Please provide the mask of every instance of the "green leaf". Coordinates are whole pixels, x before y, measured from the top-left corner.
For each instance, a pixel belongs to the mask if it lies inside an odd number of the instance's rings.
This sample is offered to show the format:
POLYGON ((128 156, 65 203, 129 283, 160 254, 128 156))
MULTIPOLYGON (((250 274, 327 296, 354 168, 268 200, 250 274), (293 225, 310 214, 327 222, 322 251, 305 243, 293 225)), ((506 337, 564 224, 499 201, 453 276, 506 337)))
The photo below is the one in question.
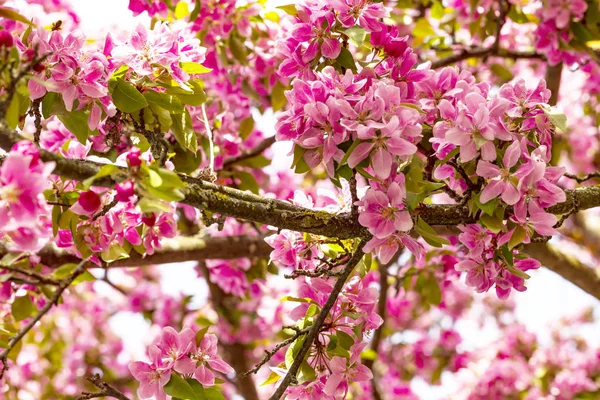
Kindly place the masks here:
POLYGON ((189 149, 194 155, 198 149, 198 143, 196 134, 193 129, 191 117, 188 111, 186 109, 185 112, 181 114, 176 115, 172 115, 173 124, 171 128, 175 138, 179 144, 183 147, 189 149))
POLYGON ((181 191, 177 189, 161 187, 157 188, 149 186, 145 186, 144 189, 152 196, 158 199, 169 201, 182 201, 185 197, 181 191))
POLYGON ((530 277, 528 274, 521 270, 511 265, 506 265, 506 269, 511 273, 514 275, 526 280, 530 278, 530 277))
POLYGON ((281 110, 286 105, 287 101, 285 94, 285 86, 281 82, 277 81, 273 87, 271 93, 271 105, 274 112, 281 110))
POLYGON ((234 58, 242 65, 247 65, 247 49, 244 43, 244 39, 240 36, 237 30, 232 30, 231 34, 230 34, 228 42, 228 46, 234 58))
POLYGON ((177 374, 171 374, 171 378, 167 384, 163 388, 166 394, 184 400, 204 400, 201 398, 197 397, 195 392, 191 385, 185 380, 177 374))
POLYGON ((481 216, 481 221, 484 225, 486 227, 496 234, 504 230, 505 226, 504 227, 503 221, 495 216, 490 216, 486 214, 485 214, 481 216))
POLYGON ((211 388, 204 388, 204 398, 207 400, 227 400, 224 396, 219 390, 214 387, 209 387, 211 388))
POLYGON ((308 364, 309 363, 305 361, 300 365, 298 380, 300 384, 306 382, 310 382, 315 380, 316 378, 316 373, 314 369, 308 364))
POLYGON ((153 91, 148 91, 143 94, 148 103, 157 105, 170 112, 174 114, 180 114, 184 112, 184 107, 178 97, 163 92, 159 92, 151 90, 153 91))
POLYGON ((42 100, 42 115, 46 120, 52 115, 62 114, 66 111, 64 107, 64 104, 61 98, 60 94, 52 92, 47 92, 44 96, 42 100))
POLYGON ((171 211, 170 205, 160 200, 153 199, 146 197, 144 197, 138 201, 137 205, 143 213, 158 212, 158 213, 163 212, 167 212, 171 211))
POLYGON ((21 252, 22 253, 8 252, 0 260, 0 265, 7 266, 11 266, 17 262, 17 261, 26 256, 28 254, 21 252))
POLYGON ((348 334, 343 331, 338 331, 336 335, 337 335, 338 341, 338 345, 347 350, 349 350, 352 345, 354 345, 354 339, 348 334))
POLYGON ((207 98, 202 85, 199 80, 190 80, 187 84, 191 85, 192 91, 191 93, 186 91, 182 93, 175 93, 178 98, 185 104, 192 106, 199 106, 206 102, 207 98))
POLYGON ((140 93, 136 87, 121 78, 116 78, 116 84, 112 92, 112 98, 115 105, 119 110, 126 113, 130 113, 138 111, 147 106, 148 106, 148 102, 142 93, 140 93))
POLYGON ((480 194, 479 194, 475 196, 475 197, 478 208, 480 209, 486 214, 490 216, 493 216, 497 206, 498 200, 497 198, 492 199, 486 203, 484 204, 480 202, 480 194))
POLYGON ((129 257, 128 253, 124 248, 119 245, 112 244, 108 249, 104 250, 101 254, 101 258, 106 262, 110 263, 120 259, 124 259, 129 257))
POLYGON ((88 122, 89 116, 87 112, 83 110, 75 110, 58 116, 59 120, 63 123, 68 130, 74 134, 80 143, 85 144, 88 136, 93 134, 98 131, 92 131, 89 129, 88 122))
POLYGON ((343 33, 347 35, 355 46, 360 47, 364 43, 366 36, 366 32, 362 27, 358 26, 355 26, 344 30, 343 33))
POLYGON ((148 172, 148 177, 147 181, 152 187, 157 188, 162 186, 163 181, 159 173, 153 169, 149 169, 148 172))
POLYGON ((104 177, 108 176, 112 176, 112 175, 120 172, 120 168, 115 165, 111 164, 107 164, 102 166, 98 172, 94 176, 83 181, 84 188, 87 189, 92 185, 95 180, 104 177))
POLYGON ((195 339, 196 337, 196 345, 199 346, 202 340, 206 334, 209 328, 209 326, 205 326, 207 327, 203 328, 196 332, 195 339))
POLYGON ((509 248, 505 245, 501 247, 502 253, 508 265, 513 266, 514 264, 514 260, 513 251, 508 249, 509 248))
POLYGON ((30 298, 29 294, 25 294, 27 295, 15 297, 15 299, 12 304, 11 308, 11 312, 13 316, 16 321, 21 321, 28 318, 32 315, 35 310, 35 308, 30 298))
POLYGON ((351 145, 346 152, 342 159, 339 163, 338 169, 340 169, 347 161, 351 154, 360 143, 362 143, 362 140, 358 139, 356 139, 351 145))
POLYGON ((177 173, 173 171, 163 168, 161 168, 157 171, 163 181, 162 186, 170 188, 181 189, 185 187, 185 185, 177 173))
POLYGON ((584 43, 596 39, 586 26, 580 22, 571 21, 570 28, 575 37, 581 42, 584 43))
POLYGON ((259 192, 259 187, 255 177, 250 173, 246 171, 237 171, 236 173, 240 181, 239 188, 241 190, 249 190, 253 193, 258 194, 259 192))
POLYGON ((289 369, 299 352, 304 342, 306 336, 302 336, 294 341, 288 348, 285 355, 285 360, 286 368, 288 368, 289 369))
POLYGON ((17 127, 20 119, 20 104, 19 95, 14 95, 8 108, 6 112, 6 121, 9 128, 14 129, 17 127))
POLYGON ((435 305, 439 305, 442 299, 442 295, 441 290, 437 281, 434 274, 429 274, 428 278, 426 279, 424 288, 423 289, 423 293, 428 303, 435 305))
POLYGON ((281 378, 282 377, 278 374, 272 371, 271 371, 267 378, 264 382, 260 384, 261 387, 264 386, 272 384, 280 380, 281 378))
POLYGON ((342 47, 341 51, 336 60, 338 64, 347 69, 349 69, 355 73, 357 72, 357 68, 355 64, 355 61, 351 52, 347 49, 343 47, 342 47))
POLYGON ((526 237, 527 233, 526 229, 521 226, 522 225, 517 225, 514 230, 508 243, 508 248, 512 250, 517 245, 521 244, 526 237))
POLYGON ((416 37, 421 39, 426 37, 435 35, 435 32, 430 23, 426 18, 419 18, 416 23, 412 31, 412 35, 416 37))
POLYGON ((181 62, 180 64, 183 71, 187 73, 192 75, 199 74, 203 74, 208 73, 212 71, 212 69, 208 68, 201 64, 196 62, 181 62))
POLYGON ((182 19, 189 15, 190 15, 188 4, 184 1, 179 1, 181 2, 178 2, 175 8, 174 15, 176 19, 182 19))
POLYGON ((292 16, 297 16, 298 12, 295 4, 290 4, 286 5, 278 6, 277 8, 282 10, 288 14, 292 16))
POLYGON ((201 0, 195 0, 195 6, 191 13, 189 17, 189 22, 194 22, 198 17, 202 7, 201 0))
POLYGON ((0 7, 0 17, 6 18, 12 20, 21 22, 30 25, 34 24, 29 20, 25 17, 14 10, 10 8, 6 7, 0 7))
POLYGON ((513 75, 511 71, 507 69, 504 65, 496 63, 490 66, 490 69, 494 75, 495 75, 503 81, 505 82, 510 81, 513 77, 513 75))
POLYGON ((543 109, 544 112, 552 124, 563 132, 567 132, 567 119, 565 115, 559 111, 554 107, 545 106, 543 109))
POLYGON ((511 6, 509 11, 507 15, 511 20, 519 24, 522 24, 530 22, 526 14, 525 15, 520 8, 514 5, 512 6, 511 6))
POLYGON ((239 127, 239 135, 241 139, 246 139, 252 132, 254 130, 255 122, 252 116, 249 116, 241 121, 239 127))
POLYGON ((429 244, 435 247, 443 247, 444 244, 449 244, 450 242, 446 239, 438 236, 434 229, 430 226, 423 220, 419 216, 417 219, 417 223, 415 227, 415 231, 429 244))
POLYGON ((435 0, 431 8, 431 17, 438 20, 442 19, 444 15, 444 8, 440 0, 435 0))

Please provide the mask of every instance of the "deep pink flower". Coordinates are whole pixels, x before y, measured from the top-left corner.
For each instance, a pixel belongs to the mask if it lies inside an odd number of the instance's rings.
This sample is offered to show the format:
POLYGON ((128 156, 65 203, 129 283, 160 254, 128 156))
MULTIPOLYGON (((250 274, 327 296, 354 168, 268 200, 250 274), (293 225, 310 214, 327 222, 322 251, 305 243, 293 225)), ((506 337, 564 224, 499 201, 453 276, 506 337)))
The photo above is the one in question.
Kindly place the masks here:
POLYGON ((487 184, 481 193, 480 200, 482 204, 484 204, 500 195, 505 204, 512 205, 517 203, 521 196, 517 188, 519 184, 518 178, 514 177, 510 170, 519 161, 521 153, 520 144, 518 141, 514 141, 507 149, 503 157, 503 167, 501 168, 487 161, 479 160, 476 171, 477 175, 487 179, 491 179, 487 184))
POLYGON ((198 347, 194 351, 193 358, 197 364, 194 376, 203 386, 213 386, 215 382, 215 377, 212 371, 213 370, 226 374, 230 374, 234 372, 234 369, 217 355, 217 337, 212 334, 206 334, 203 338, 198 347))
POLYGON ((159 338, 155 344, 159 348, 161 352, 160 356, 163 363, 181 374, 192 374, 195 370, 196 363, 187 355, 195 349, 195 332, 188 328, 186 328, 179 332, 168 326, 163 329, 159 338))
POLYGON ((151 364, 137 361, 129 364, 129 369, 134 378, 140 382, 140 385, 137 392, 140 399, 149 399, 153 397, 157 400, 167 400, 167 395, 162 388, 170 381, 171 372, 170 368, 161 361, 161 351, 158 347, 151 345, 148 350, 149 355, 151 360, 151 364))
POLYGON ((413 226, 413 221, 408 211, 405 211, 404 200, 406 196, 405 188, 394 182, 388 188, 387 193, 377 190, 369 189, 367 193, 359 203, 364 209, 359 215, 359 223, 369 229, 369 232, 379 239, 383 239, 398 231, 406 232, 411 230, 413 226))

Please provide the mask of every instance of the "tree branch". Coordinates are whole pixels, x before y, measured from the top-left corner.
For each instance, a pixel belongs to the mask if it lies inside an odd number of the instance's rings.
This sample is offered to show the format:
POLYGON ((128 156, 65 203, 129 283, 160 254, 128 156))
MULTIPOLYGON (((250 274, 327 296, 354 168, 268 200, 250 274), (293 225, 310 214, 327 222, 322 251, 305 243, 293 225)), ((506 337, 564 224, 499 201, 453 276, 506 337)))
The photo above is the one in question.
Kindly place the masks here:
POLYGON ((52 307, 52 306, 57 304, 62 294, 66 289, 85 269, 85 265, 88 261, 83 259, 77 266, 70 276, 64 279, 60 284, 50 299, 28 323, 13 337, 9 340, 7 346, 0 354, 0 361, 2 364, 2 369, 0 372, 0 379, 3 377, 4 373, 8 368, 7 363, 7 358, 9 353, 14 347, 35 325, 52 307))
MULTIPOLYGON (((156 249, 154 254, 143 256, 133 250, 128 258, 118 260, 106 265, 107 268, 145 266, 208 259, 232 259, 250 257, 268 257, 272 249, 264 240, 264 236, 228 236, 224 237, 207 237, 201 238, 179 237, 163 240, 161 249, 156 249)), ((81 259, 50 244, 35 254, 39 256, 42 264, 52 268, 56 268, 67 263, 79 263, 81 259)), ((6 248, 0 245, 0 258, 9 252, 6 248)), ((87 268, 97 268, 96 264, 92 264, 87 268)), ((0 265, 0 269, 5 268, 0 265)))
POLYGON ((452 65, 470 58, 497 57, 515 59, 536 59, 543 60, 546 58, 542 55, 534 52, 522 52, 492 47, 488 48, 474 48, 469 50, 465 49, 460 52, 444 58, 432 62, 431 67, 432 69, 436 69, 452 65))
POLYGON ((261 154, 268 148, 272 146, 276 141, 275 135, 270 137, 266 138, 261 142, 254 148, 250 150, 244 152, 237 156, 226 159, 223 164, 223 167, 226 168, 231 166, 242 161, 252 158, 261 154))
POLYGON ((295 377, 301 365, 308 353, 321 328, 324 323, 326 318, 338 297, 346 281, 358 263, 362 258, 364 254, 363 249, 365 242, 361 240, 357 249, 344 268, 341 275, 337 280, 326 302, 315 320, 308 333, 301 348, 285 376, 276 390, 269 400, 279 400, 283 395, 290 384, 295 377))
POLYGON ((577 286, 589 294, 600 300, 600 269, 588 266, 580 262, 576 256, 561 251, 559 247, 546 243, 533 243, 524 246, 524 250, 527 254, 541 262, 543 266, 551 270, 577 286))
POLYGON ((95 398, 106 397, 112 397, 119 400, 131 400, 121 392, 110 385, 102 381, 100 375, 96 374, 91 377, 88 377, 87 380, 91 382, 91 383, 102 391, 94 393, 87 392, 83 392, 76 400, 87 400, 95 398))

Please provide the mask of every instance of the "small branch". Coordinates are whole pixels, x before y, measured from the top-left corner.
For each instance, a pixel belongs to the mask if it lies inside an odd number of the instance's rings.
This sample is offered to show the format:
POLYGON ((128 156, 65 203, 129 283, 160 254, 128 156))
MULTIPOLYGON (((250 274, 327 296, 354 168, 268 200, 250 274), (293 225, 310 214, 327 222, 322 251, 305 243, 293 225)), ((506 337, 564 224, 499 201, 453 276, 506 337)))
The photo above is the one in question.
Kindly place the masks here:
POLYGON ((600 300, 600 269, 586 265, 579 261, 576 255, 572 255, 562 251, 560 247, 545 243, 532 243, 524 246, 524 250, 528 255, 541 262, 543 266, 551 270, 577 286, 592 296, 600 300))
POLYGON ((250 150, 241 153, 240 155, 226 159, 223 164, 223 168, 227 168, 235 164, 245 160, 250 159, 257 156, 261 154, 268 148, 272 146, 276 142, 275 135, 270 137, 266 138, 262 141, 254 148, 250 150))
POLYGON ((326 318, 337 299, 346 281, 351 274, 355 267, 362 258, 364 254, 363 249, 365 242, 361 240, 357 249, 342 271, 342 275, 337 280, 326 302, 317 317, 314 321, 305 339, 302 347, 294 360, 287 373, 274 393, 268 400, 279 400, 283 395, 292 381, 296 376, 301 365, 309 351, 321 328, 324 323, 326 318))
POLYGON ((4 373, 8 368, 7 363, 7 358, 9 353, 14 347, 53 306, 57 304, 62 294, 66 289, 84 270, 85 265, 88 261, 83 259, 77 266, 71 275, 63 280, 59 285, 52 297, 39 311, 37 315, 32 318, 17 334, 8 341, 8 345, 0 354, 0 360, 3 364, 2 369, 0 372, 0 379, 3 377, 4 373))
POLYGON ((491 47, 492 48, 476 48, 469 50, 465 49, 458 53, 436 61, 432 62, 431 67, 432 69, 436 69, 444 67, 472 58, 479 58, 495 56, 496 57, 516 59, 536 59, 543 60, 546 58, 542 55, 534 52, 521 52, 504 49, 491 47))
POLYGON ((254 368, 240 375, 240 378, 244 378, 251 374, 256 374, 264 364, 265 364, 280 350, 284 347, 292 343, 301 336, 305 335, 309 332, 309 328, 301 329, 296 330, 296 333, 291 337, 286 339, 278 344, 270 351, 265 350, 265 356, 260 362, 256 364, 254 368))
POLYGON ((358 218, 358 206, 357 204, 359 200, 358 197, 357 190, 357 186, 356 173, 354 170, 353 172, 349 182, 351 197, 352 204, 351 205, 351 216, 354 220, 358 218))
POLYGON ((209 122, 206 110, 205 104, 202 104, 201 109, 202 109, 203 121, 206 131, 209 142, 209 167, 211 171, 214 171, 214 149, 213 136, 211 128, 209 122))
POLYGON ((91 377, 89 377, 86 379, 102 391, 94 393, 87 392, 83 392, 76 400, 87 400, 95 398, 106 397, 112 397, 119 400, 132 400, 121 392, 110 385, 102 381, 100 375, 96 374, 91 377))
POLYGON ((37 284, 45 284, 57 286, 60 286, 61 281, 55 279, 50 277, 39 274, 33 271, 26 270, 10 266, 0 265, 0 269, 3 269, 12 272, 21 274, 35 279, 38 281, 37 284))
POLYGON ((107 214, 112 208, 118 204, 118 199, 117 201, 116 196, 111 202, 107 204, 96 214, 92 217, 92 221, 96 221, 99 218, 107 214))
POLYGON ((568 173, 565 173, 564 176, 568 178, 572 179, 579 183, 582 183, 590 179, 596 178, 600 178, 600 172, 593 172, 580 177, 576 175, 568 173))
POLYGON ((547 65, 545 76, 545 80, 547 85, 547 89, 551 90, 551 96, 547 103, 551 106, 555 106, 557 104, 561 80, 563 66, 562 62, 554 66, 547 65))
POLYGON ((34 100, 31 105, 29 112, 30 115, 34 117, 34 125, 36 129, 34 133, 34 143, 39 146, 40 137, 42 129, 42 116, 40 110, 41 103, 45 95, 40 98, 34 100))

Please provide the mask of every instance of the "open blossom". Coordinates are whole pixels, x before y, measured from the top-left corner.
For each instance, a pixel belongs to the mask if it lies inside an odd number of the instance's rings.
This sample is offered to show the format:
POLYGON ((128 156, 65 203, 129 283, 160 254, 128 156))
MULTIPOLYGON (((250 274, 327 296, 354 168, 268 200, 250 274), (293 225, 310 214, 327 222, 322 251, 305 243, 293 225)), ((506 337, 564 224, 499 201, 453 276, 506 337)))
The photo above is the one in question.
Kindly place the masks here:
POLYGON ((192 357, 196 362, 196 368, 194 372, 194 376, 199 382, 205 386, 212 386, 215 382, 215 376, 213 371, 217 371, 226 374, 230 374, 234 372, 233 368, 219 357, 217 354, 217 337, 212 334, 206 334, 203 338, 198 346, 193 351, 192 357))
POLYGON ((13 146, 0 167, 0 238, 3 234, 10 238, 8 245, 16 251, 37 251, 46 244, 51 235, 50 211, 43 194, 50 184, 49 177, 54 167, 54 162, 43 163, 40 159, 39 151, 31 142, 23 141, 13 146))
POLYGON ((369 232, 379 239, 384 239, 396 231, 406 232, 411 230, 413 226, 413 222, 409 212, 405 210, 404 201, 406 195, 405 188, 394 182, 388 188, 387 193, 382 191, 370 189, 359 203, 364 209, 359 216, 359 223, 369 229, 369 232))
POLYGON ((485 203, 499 196, 500 196, 505 203, 509 205, 514 205, 520 200, 520 194, 517 188, 518 184, 518 178, 512 176, 510 169, 517 164, 520 158, 521 150, 519 142, 515 141, 507 148, 503 157, 503 167, 501 168, 487 161, 480 160, 477 166, 477 175, 490 180, 482 191, 480 198, 481 203, 485 203))
POLYGON ((171 372, 170 367, 162 361, 160 349, 154 345, 151 345, 148 350, 149 355, 151 360, 150 364, 138 361, 133 362, 129 365, 129 369, 134 378, 140 382, 140 385, 137 392, 140 399, 147 399, 154 398, 157 400, 167 400, 167 395, 162 388, 170 381, 171 372))
POLYGON ((348 359, 336 356, 332 358, 329 365, 331 373, 327 379, 324 389, 325 394, 341 399, 345 398, 348 391, 348 384, 352 382, 359 382, 371 380, 373 377, 371 370, 359 362, 361 350, 366 346, 366 343, 356 343, 350 349, 351 357, 348 359))

